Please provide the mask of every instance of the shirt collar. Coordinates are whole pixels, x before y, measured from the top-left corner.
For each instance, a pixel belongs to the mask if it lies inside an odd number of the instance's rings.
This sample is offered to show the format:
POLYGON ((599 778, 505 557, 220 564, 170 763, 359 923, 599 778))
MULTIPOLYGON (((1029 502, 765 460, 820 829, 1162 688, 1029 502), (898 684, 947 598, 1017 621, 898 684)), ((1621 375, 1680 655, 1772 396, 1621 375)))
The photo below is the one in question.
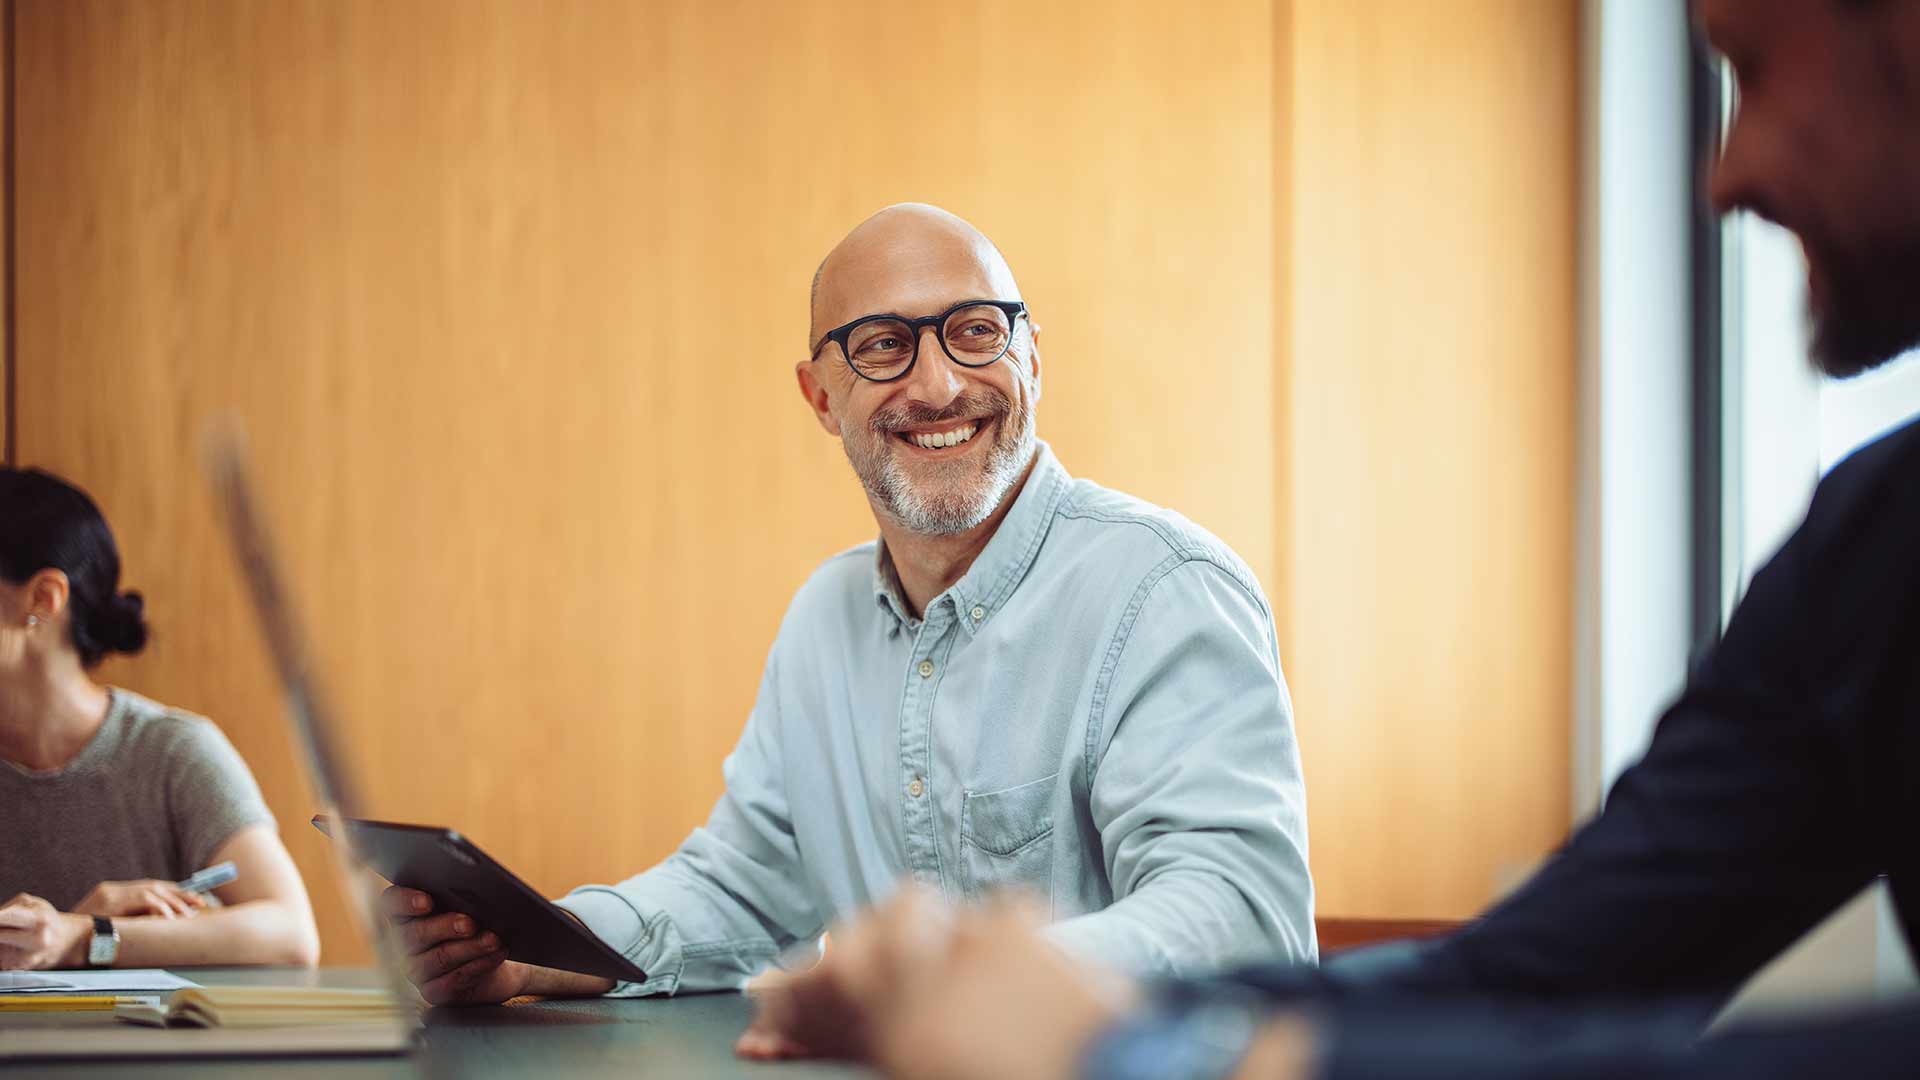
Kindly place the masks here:
POLYGON ((895 630, 916 625, 917 621, 909 616, 904 594, 884 539, 880 539, 876 546, 874 561, 874 593, 876 604, 893 619, 889 630, 895 630))
MULTIPOLYGON (((965 575, 930 604, 929 611, 941 604, 952 604, 952 614, 970 637, 990 620, 1030 569, 1072 479, 1044 441, 1037 441, 1033 466, 1011 508, 965 575)), ((911 617, 884 539, 876 548, 874 587, 877 604, 894 617, 896 628, 918 625, 911 617)))

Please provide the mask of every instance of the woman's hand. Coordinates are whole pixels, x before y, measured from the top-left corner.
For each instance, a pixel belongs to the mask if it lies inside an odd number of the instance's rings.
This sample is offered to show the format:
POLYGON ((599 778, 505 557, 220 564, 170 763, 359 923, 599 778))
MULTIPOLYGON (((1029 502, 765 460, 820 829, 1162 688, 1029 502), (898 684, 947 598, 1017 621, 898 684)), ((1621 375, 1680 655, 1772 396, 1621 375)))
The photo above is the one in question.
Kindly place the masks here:
POLYGON ((26 970, 79 967, 83 964, 85 947, 91 935, 92 923, 88 916, 60 912, 44 899, 21 893, 0 907, 0 970, 26 970))
POLYGON ((190 917, 210 907, 207 898, 200 894, 182 889, 173 882, 150 879, 149 880, 99 882, 74 908, 78 914, 114 917, 157 916, 169 918, 190 917))

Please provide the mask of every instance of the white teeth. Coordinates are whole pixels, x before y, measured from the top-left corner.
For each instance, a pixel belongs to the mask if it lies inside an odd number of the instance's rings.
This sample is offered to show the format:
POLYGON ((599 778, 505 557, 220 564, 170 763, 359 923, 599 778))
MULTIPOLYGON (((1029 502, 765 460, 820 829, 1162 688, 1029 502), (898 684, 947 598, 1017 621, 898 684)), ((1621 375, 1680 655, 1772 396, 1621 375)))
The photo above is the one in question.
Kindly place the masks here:
POLYGON ((971 439, 977 430, 977 423, 947 432, 934 434, 916 433, 909 437, 916 445, 929 449, 945 448, 963 443, 971 439))

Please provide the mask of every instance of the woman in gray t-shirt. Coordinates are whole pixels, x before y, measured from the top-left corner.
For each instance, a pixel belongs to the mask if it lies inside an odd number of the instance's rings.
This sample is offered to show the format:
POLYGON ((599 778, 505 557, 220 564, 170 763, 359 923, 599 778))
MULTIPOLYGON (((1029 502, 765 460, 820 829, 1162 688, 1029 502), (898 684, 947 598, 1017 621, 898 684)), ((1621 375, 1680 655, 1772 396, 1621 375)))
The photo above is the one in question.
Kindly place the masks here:
POLYGON ((139 594, 119 591, 120 560, 111 532, 91 500, 77 489, 39 470, 0 469, 0 824, 0 969, 314 963, 319 943, 307 893, 248 767, 210 721, 95 682, 89 672, 106 654, 139 652, 148 636, 139 594), (205 896, 176 884, 199 870, 231 861, 238 876, 205 896))

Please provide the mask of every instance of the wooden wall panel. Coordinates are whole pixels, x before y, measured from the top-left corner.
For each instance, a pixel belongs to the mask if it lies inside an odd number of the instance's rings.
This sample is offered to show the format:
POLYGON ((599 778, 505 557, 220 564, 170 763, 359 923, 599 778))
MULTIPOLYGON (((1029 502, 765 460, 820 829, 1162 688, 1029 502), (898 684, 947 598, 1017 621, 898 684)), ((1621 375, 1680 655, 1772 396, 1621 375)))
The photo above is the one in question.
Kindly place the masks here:
POLYGON ((1278 426, 1280 524, 1289 553, 1276 590, 1307 765, 1314 864, 1322 912, 1342 916, 1457 918, 1471 913, 1563 839, 1568 825, 1575 450, 1578 4, 1535 0, 1299 0, 1289 5, 1291 138, 1277 187, 1289 204, 1280 252, 1292 290, 1278 426))
MULTIPOLYGON (((1198 20, 1151 5, 951 4, 906 20, 887 4, 559 3, 335 3, 136 5, 18 0, 18 448, 91 488, 112 516, 158 625, 153 649, 108 677, 220 718, 260 774, 301 866, 321 880, 325 864, 272 686, 198 476, 198 438, 212 416, 244 420, 380 814, 457 823, 550 891, 648 866, 705 815, 787 596, 821 558, 872 531, 838 447, 818 433, 790 388, 814 261, 860 215, 901 198, 937 201, 973 218, 1004 246, 1046 331, 1042 430, 1075 471, 1179 508, 1232 542, 1271 587, 1300 722, 1322 913, 1350 917, 1462 917, 1558 841, 1566 829, 1573 456, 1576 5, 1523 0, 1234 2, 1198 20)), ((321 905, 330 962, 358 956, 334 904, 321 905)))
MULTIPOLYGON (((971 217, 1003 245, 1044 328, 1047 384, 1040 425, 1073 470, 1178 508, 1222 535, 1271 580, 1273 540, 1270 11, 1264 0, 1212 4, 1205 19, 1166 5, 958 3, 904 17, 893 3, 326 2, 152 4, 19 0, 20 454, 90 487, 113 519, 157 626, 152 650, 107 677, 218 718, 259 773, 300 866, 318 880, 326 866, 271 682, 200 480, 197 444, 210 417, 243 420, 379 814, 458 825, 546 890, 619 877, 661 857, 708 811, 787 597, 821 559, 873 531, 839 447, 819 433, 791 388, 814 262, 861 215, 898 199, 929 199, 971 217)), ((321 904, 328 962, 359 956, 335 904, 321 904)))
MULTIPOLYGON (((0 208, 0 464, 13 465, 12 415, 14 407, 11 268, 12 264, 11 208, 12 195, 10 186, 0 187, 0 198, 6 201, 0 208)), ((12 76, 12 22, 13 0, 0 0, 0 107, 7 111, 0 118, 0 177, 10 177, 13 158, 11 115, 12 76)))

